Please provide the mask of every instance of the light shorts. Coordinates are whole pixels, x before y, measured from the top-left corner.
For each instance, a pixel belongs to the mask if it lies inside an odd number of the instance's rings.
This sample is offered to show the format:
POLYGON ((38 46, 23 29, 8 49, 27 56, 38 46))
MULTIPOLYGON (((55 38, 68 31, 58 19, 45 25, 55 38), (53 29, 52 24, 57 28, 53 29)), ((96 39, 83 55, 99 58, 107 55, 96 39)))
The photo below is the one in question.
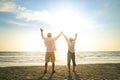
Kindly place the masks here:
POLYGON ((46 52, 45 58, 45 62, 55 62, 55 56, 54 52, 46 52))

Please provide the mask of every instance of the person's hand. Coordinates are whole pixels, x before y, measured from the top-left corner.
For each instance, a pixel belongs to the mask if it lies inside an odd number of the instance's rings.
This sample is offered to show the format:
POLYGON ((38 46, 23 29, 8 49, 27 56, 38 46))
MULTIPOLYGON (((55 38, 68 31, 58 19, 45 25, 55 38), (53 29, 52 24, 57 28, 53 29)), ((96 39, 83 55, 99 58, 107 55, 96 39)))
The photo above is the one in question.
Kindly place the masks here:
POLYGON ((61 34, 63 34, 63 31, 61 31, 61 34))
POLYGON ((74 35, 77 36, 77 33, 74 35))
POLYGON ((40 31, 43 32, 43 30, 44 29, 40 28, 40 31))

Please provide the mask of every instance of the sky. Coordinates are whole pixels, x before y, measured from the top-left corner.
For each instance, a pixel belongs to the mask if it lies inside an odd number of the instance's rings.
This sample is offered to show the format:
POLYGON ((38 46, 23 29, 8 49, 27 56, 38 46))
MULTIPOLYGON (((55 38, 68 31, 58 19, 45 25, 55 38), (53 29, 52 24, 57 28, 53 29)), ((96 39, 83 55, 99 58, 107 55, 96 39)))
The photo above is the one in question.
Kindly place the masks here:
MULTIPOLYGON (((56 37, 62 30, 66 36, 69 37, 74 37, 77 32, 78 36, 76 40, 76 46, 75 44, 76 51, 119 51, 120 49, 120 0, 0 0, 0 51, 45 51, 44 41, 42 39, 40 33, 40 28, 44 28, 44 35, 46 38, 47 32, 51 32, 53 37, 56 37)), ((57 51, 63 51, 67 50, 67 44, 63 36, 60 36, 60 37, 56 42, 57 51)))

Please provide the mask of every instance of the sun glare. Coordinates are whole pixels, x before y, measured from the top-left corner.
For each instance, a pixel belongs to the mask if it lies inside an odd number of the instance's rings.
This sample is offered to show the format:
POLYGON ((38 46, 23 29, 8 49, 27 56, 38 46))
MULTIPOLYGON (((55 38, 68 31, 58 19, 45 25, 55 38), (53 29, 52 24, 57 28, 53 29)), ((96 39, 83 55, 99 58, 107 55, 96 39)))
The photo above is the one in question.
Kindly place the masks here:
MULTIPOLYGON (((65 9, 59 9, 53 12, 52 11, 51 17, 52 17, 50 22, 49 23, 48 27, 49 25, 51 29, 50 32, 54 35, 52 36, 59 34, 60 31, 63 31, 66 36, 69 37, 74 37, 76 32, 77 34, 78 32, 78 37, 80 33, 81 35, 81 31, 83 28, 87 28, 93 26, 91 27, 95 27, 96 25, 95 21, 86 16, 82 13, 75 11, 71 9, 67 9, 63 8, 65 9)), ((38 51, 40 50, 40 46, 42 45, 42 49, 46 50, 45 49, 45 48, 43 40, 41 40, 40 31, 39 33, 35 32, 34 33, 30 33, 33 35, 29 35, 29 34, 25 36, 23 43, 24 43, 23 48, 24 46, 24 50, 33 51, 38 51)), ((66 49, 67 51, 67 47, 66 45, 68 44, 64 44, 62 43, 66 43, 65 39, 61 38, 63 39, 59 38, 57 42, 57 46, 59 51, 63 51, 63 53, 66 49)), ((85 35, 90 33, 89 32, 85 33, 86 32, 82 33, 82 37, 83 37, 82 39, 87 39, 85 38, 89 35, 85 35)), ((80 40, 83 42, 81 43, 84 43, 88 42, 88 41, 84 40, 80 40)), ((91 41, 89 40, 89 43, 92 43, 90 44, 94 43, 91 39, 91 41)), ((45 33, 50 30, 46 29, 45 32, 45 33)), ((84 44, 83 44, 83 46, 86 45, 84 44)), ((47 35, 45 34, 44 34, 45 36, 47 35)), ((88 47, 88 46, 84 46, 86 47, 88 47)), ((80 43, 82 42, 78 42, 80 43)))
POLYGON ((40 43, 41 45, 40 40, 40 35, 37 33, 31 32, 30 34, 26 34, 23 39, 22 43, 23 45, 23 50, 26 51, 39 51, 40 49, 40 43))
POLYGON ((75 10, 69 9, 60 9, 58 10, 57 10, 51 14, 52 18, 52 19, 49 24, 50 24, 53 29, 57 31, 62 31, 66 33, 66 35, 71 36, 72 36, 76 33, 80 32, 81 29, 85 28, 96 27, 97 24, 96 21, 93 20, 85 14, 81 12, 81 13, 75 10))
POLYGON ((80 17, 77 12, 71 11, 73 10, 62 9, 53 13, 52 18, 53 18, 51 22, 51 26, 55 29, 61 31, 61 30, 65 32, 66 32, 67 35, 70 35, 78 31, 78 27, 81 25, 80 21, 81 21, 80 17))

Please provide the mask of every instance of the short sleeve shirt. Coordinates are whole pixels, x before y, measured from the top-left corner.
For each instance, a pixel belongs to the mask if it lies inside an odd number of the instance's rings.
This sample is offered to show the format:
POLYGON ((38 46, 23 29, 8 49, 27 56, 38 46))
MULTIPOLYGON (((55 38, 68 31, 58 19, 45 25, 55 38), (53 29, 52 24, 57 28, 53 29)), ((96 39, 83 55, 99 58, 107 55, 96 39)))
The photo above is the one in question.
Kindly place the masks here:
POLYGON ((70 42, 69 40, 68 42, 68 50, 71 52, 75 52, 75 47, 74 49, 75 43, 75 41, 70 42))
POLYGON ((45 45, 47 53, 48 52, 52 52, 56 51, 55 40, 56 42, 57 38, 43 38, 44 40, 45 45))

